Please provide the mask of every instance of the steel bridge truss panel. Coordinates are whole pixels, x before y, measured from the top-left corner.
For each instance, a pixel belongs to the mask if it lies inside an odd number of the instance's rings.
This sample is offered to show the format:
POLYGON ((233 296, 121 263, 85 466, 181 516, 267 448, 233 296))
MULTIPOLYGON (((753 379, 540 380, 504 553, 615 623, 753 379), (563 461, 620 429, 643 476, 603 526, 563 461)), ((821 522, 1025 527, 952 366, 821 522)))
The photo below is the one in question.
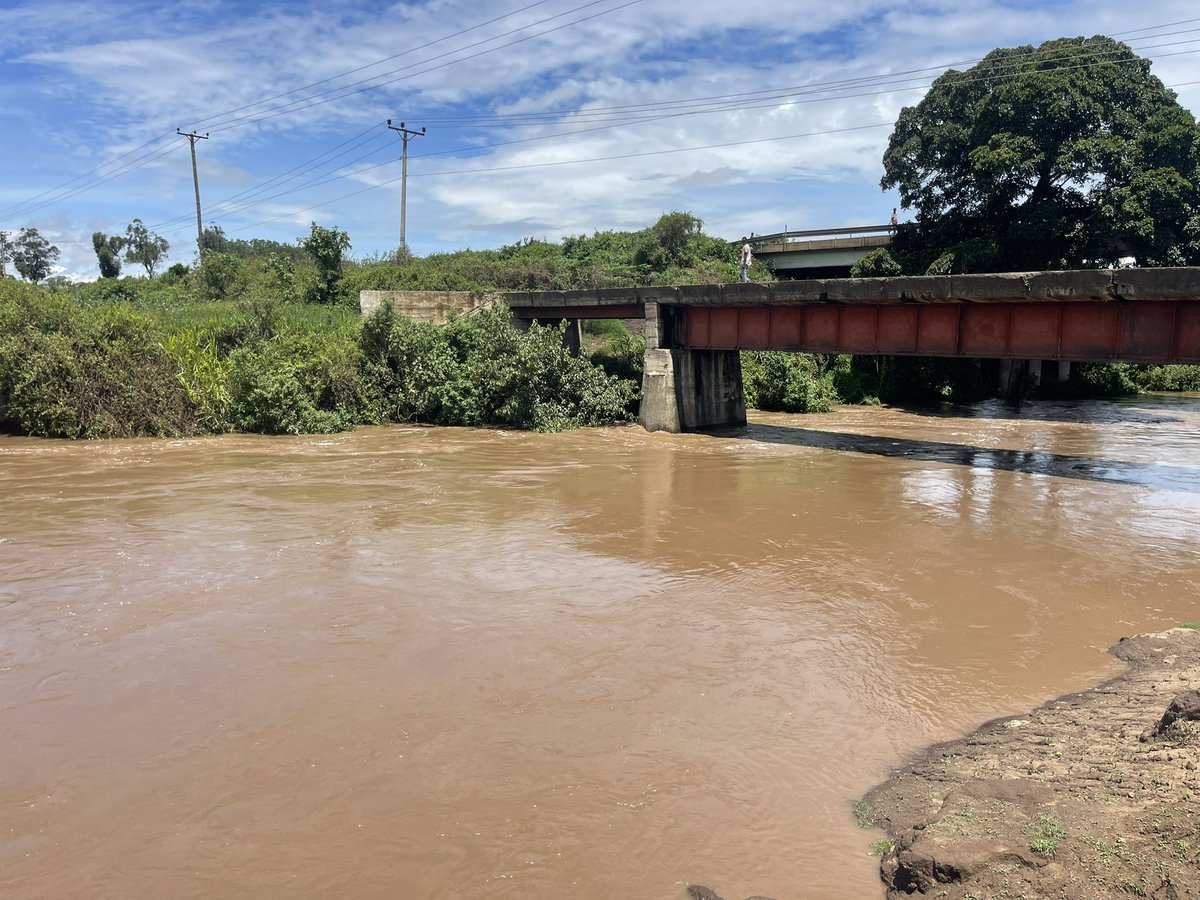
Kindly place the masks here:
POLYGON ((675 309, 678 344, 689 349, 769 349, 824 353, 877 354, 1111 361, 1200 363, 1200 300, 1166 302, 1050 302, 907 304, 853 304, 827 303, 786 306, 679 307, 675 309))

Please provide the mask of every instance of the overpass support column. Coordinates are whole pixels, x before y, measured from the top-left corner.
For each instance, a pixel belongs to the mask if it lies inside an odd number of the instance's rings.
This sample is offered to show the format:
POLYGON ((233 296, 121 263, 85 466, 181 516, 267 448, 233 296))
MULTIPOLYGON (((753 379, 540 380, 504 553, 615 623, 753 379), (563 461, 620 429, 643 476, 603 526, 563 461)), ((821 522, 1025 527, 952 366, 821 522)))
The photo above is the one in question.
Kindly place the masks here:
POLYGON ((669 324, 657 302, 646 302, 644 374, 640 422, 649 431, 687 432, 708 428, 746 425, 746 413, 739 351, 733 350, 690 350, 669 348, 669 324))

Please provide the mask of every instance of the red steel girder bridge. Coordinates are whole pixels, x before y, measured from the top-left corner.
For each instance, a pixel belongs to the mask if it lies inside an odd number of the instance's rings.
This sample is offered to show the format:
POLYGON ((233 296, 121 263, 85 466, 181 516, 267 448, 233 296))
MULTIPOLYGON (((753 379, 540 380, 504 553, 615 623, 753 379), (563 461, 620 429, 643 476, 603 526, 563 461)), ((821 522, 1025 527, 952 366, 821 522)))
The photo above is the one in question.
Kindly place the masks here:
POLYGON ((658 318, 658 347, 692 350, 774 349, 822 353, 882 354, 1089 361, 1117 361, 1200 364, 1200 267, 1164 269, 1127 269, 976 275, 814 280, 772 283, 505 294, 504 298, 519 319, 658 318))

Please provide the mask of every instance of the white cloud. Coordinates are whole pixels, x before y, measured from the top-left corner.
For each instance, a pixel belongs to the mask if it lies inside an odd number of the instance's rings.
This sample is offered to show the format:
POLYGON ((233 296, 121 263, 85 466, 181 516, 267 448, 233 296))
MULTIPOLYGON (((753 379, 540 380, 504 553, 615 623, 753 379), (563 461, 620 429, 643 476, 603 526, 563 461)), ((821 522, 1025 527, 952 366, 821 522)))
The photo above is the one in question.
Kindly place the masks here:
MULTIPOLYGON (((264 221, 253 234, 290 240, 313 219, 349 227, 359 253, 387 249, 397 240, 398 165, 365 168, 399 155, 399 141, 381 125, 389 116, 430 131, 410 145, 409 238, 417 250, 504 243, 532 233, 551 235, 646 225, 665 209, 689 208, 719 235, 878 219, 895 203, 878 189, 889 128, 854 128, 893 121, 903 105, 917 102, 928 77, 876 88, 845 88, 833 100, 801 95, 785 106, 747 100, 721 112, 678 116, 684 100, 860 78, 977 58, 996 46, 1032 43, 1063 35, 1118 31, 1189 18, 1185 3, 1158 0, 1125 9, 1097 0, 1045 7, 933 0, 882 7, 864 0, 779 6, 778 0, 693 0, 683 16, 677 3, 650 0, 498 50, 526 33, 495 36, 580 5, 581 0, 554 0, 516 16, 430 46, 421 46, 510 10, 494 0, 321 7, 306 3, 260 9, 216 0, 168 4, 149 0, 129 6, 30 2, 0 11, 0 50, 10 74, 0 92, 27 133, 0 136, 0 148, 20 163, 21 184, 0 184, 0 203, 18 203, 181 125, 212 132, 197 148, 206 210, 231 233, 264 221), (384 85, 231 129, 212 117, 223 109, 240 118, 372 76, 384 85), (461 116, 509 116, 570 108, 578 111, 540 125, 465 127, 461 116), (223 208, 217 204, 328 151, 311 169, 223 208), (272 196, 335 172, 345 177, 289 195, 272 196), (359 67, 364 70, 308 90, 286 93, 359 67)), ((191 174, 183 138, 178 151, 87 193, 0 220, 12 228, 43 214, 78 223, 141 217, 186 247, 191 229, 191 174)), ((1194 56, 1163 57, 1153 68, 1167 83, 1193 80, 1194 56)), ((607 1, 532 28, 540 32, 622 3, 607 1)), ((1200 89, 1179 87, 1181 100, 1195 110, 1200 89)), ((91 234, 81 225, 67 236, 85 243, 91 234)))

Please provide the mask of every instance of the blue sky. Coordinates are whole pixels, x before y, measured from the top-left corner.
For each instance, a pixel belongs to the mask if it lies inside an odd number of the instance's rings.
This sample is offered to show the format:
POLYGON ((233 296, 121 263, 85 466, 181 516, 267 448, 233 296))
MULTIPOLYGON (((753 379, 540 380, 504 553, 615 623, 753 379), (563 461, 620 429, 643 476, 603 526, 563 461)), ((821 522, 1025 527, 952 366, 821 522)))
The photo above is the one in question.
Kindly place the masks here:
POLYGON ((645 227, 666 210, 691 210, 716 235, 885 222, 897 198, 879 190, 882 151, 900 107, 917 102, 936 73, 951 64, 964 68, 994 47, 1034 43, 1060 36, 1111 34, 1131 43, 1194 114, 1200 109, 1200 23, 1192 0, 1149 0, 1135 5, 1110 2, 804 2, 772 0, 436 0, 402 3, 289 3, 42 0, 0 4, 0 111, 0 230, 36 226, 63 250, 60 273, 85 280, 96 276, 92 231, 120 232, 136 216, 171 241, 170 261, 192 262, 196 246, 189 145, 176 128, 211 134, 197 145, 205 224, 220 224, 231 237, 296 240, 312 221, 346 230, 358 257, 394 250, 399 237, 400 139, 384 125, 388 118, 428 131, 410 144, 407 239, 414 252, 493 247, 521 239, 645 227))

